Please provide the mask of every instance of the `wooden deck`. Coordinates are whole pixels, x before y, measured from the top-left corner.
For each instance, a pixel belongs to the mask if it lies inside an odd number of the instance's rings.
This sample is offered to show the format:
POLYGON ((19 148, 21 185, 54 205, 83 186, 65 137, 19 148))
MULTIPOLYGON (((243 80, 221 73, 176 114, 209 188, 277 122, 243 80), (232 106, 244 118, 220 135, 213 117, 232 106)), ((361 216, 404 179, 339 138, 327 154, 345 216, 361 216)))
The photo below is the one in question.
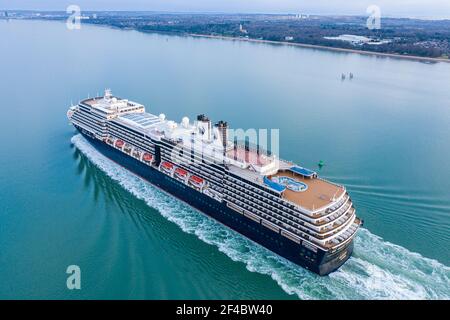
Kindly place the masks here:
POLYGON ((344 193, 344 188, 323 180, 316 178, 305 178, 302 176, 289 171, 279 171, 275 176, 284 176, 289 177, 304 183, 308 186, 308 190, 301 192, 297 192, 287 189, 283 193, 284 198, 308 210, 317 210, 333 202, 333 198, 336 199, 344 193))

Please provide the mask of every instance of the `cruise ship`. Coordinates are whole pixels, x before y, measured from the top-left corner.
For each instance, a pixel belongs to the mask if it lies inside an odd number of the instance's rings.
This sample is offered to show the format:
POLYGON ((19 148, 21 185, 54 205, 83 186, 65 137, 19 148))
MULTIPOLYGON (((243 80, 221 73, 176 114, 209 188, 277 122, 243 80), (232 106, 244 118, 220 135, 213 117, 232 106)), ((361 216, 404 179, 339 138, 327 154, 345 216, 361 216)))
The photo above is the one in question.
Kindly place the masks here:
POLYGON ((284 258, 319 275, 326 275, 336 270, 348 260, 353 250, 353 239, 362 222, 355 214, 355 208, 344 186, 320 178, 316 172, 282 159, 256 145, 241 141, 229 139, 229 126, 224 120, 214 123, 205 115, 198 115, 194 122, 185 117, 179 123, 166 119, 164 114, 155 115, 147 112, 144 105, 112 95, 111 90, 106 90, 103 96, 86 99, 69 108, 67 116, 72 124, 99 152, 145 180, 203 213, 284 258))

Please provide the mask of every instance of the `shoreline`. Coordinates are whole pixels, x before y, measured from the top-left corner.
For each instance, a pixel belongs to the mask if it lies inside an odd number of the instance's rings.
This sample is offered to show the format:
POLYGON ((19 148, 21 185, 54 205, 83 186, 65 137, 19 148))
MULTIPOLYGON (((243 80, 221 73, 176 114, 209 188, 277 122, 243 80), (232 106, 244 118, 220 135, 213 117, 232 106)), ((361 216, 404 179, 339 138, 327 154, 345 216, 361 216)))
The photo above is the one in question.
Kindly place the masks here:
MULTIPOLYGON (((94 26, 111 28, 113 29, 127 31, 133 31, 142 33, 178 36, 223 40, 232 41, 238 41, 254 43, 280 45, 314 49, 333 51, 338 52, 359 54, 369 56, 388 57, 408 60, 412 61, 436 63, 441 62, 450 63, 450 58, 436 58, 407 55, 403 55, 392 53, 387 53, 353 49, 342 48, 308 44, 284 41, 264 40, 216 35, 201 34, 177 32, 146 31, 135 28, 127 28, 119 27, 108 24, 99 24, 86 22, 89 25, 94 26)), ((57 21, 59 20, 39 19, 23 19, 26 20, 53 21, 57 21)))
POLYGON ((387 57, 417 61, 433 62, 435 63, 439 62, 443 62, 450 63, 450 59, 425 57, 408 55, 403 55, 391 53, 386 53, 344 48, 332 47, 325 46, 291 42, 283 41, 263 40, 247 38, 243 38, 224 36, 218 36, 202 34, 187 34, 188 36, 195 37, 204 38, 247 42, 267 44, 271 44, 291 46, 314 49, 326 50, 339 52, 354 53, 364 55, 370 55, 382 57, 387 57))

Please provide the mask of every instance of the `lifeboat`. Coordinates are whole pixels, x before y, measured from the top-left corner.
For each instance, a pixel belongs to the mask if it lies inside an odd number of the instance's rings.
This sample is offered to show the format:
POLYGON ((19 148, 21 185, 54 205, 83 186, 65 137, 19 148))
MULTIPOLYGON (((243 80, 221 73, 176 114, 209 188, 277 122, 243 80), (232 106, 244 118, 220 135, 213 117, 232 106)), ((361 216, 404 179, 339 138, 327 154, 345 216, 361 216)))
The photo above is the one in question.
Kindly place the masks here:
POLYGON ((175 171, 176 174, 180 177, 184 179, 187 175, 187 171, 181 168, 177 168, 175 171))
POLYGON ((116 147, 121 148, 123 147, 124 143, 122 140, 117 140, 115 144, 116 147))
POLYGON ((147 162, 151 162, 153 158, 153 156, 149 153, 144 153, 143 158, 144 161, 147 162))
POLYGON ((173 169, 174 165, 172 163, 168 162, 162 162, 161 167, 163 170, 167 172, 171 172, 173 169))
POLYGON ((106 141, 107 144, 112 145, 114 144, 113 140, 111 138, 107 138, 106 141))
POLYGON ((204 182, 205 181, 201 178, 197 176, 193 175, 192 175, 189 180, 190 183, 197 187, 201 188, 203 186, 204 182))

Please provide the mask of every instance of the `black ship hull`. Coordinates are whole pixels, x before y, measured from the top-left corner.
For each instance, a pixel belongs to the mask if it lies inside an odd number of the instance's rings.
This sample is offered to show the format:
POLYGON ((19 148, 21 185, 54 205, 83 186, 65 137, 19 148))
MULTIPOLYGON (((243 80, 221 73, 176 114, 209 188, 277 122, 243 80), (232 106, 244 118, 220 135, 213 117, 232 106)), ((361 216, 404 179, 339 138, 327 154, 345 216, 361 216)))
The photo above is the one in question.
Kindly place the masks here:
POLYGON ((78 128, 85 138, 101 153, 123 167, 173 196, 181 200, 205 214, 248 238, 260 245, 300 266, 320 275, 326 275, 338 269, 351 256, 353 249, 353 240, 337 251, 333 252, 329 252, 319 249, 315 252, 297 243, 237 212, 227 206, 225 202, 220 202, 161 172, 155 168, 149 166, 122 152, 101 141, 86 134, 82 129, 78 128))

